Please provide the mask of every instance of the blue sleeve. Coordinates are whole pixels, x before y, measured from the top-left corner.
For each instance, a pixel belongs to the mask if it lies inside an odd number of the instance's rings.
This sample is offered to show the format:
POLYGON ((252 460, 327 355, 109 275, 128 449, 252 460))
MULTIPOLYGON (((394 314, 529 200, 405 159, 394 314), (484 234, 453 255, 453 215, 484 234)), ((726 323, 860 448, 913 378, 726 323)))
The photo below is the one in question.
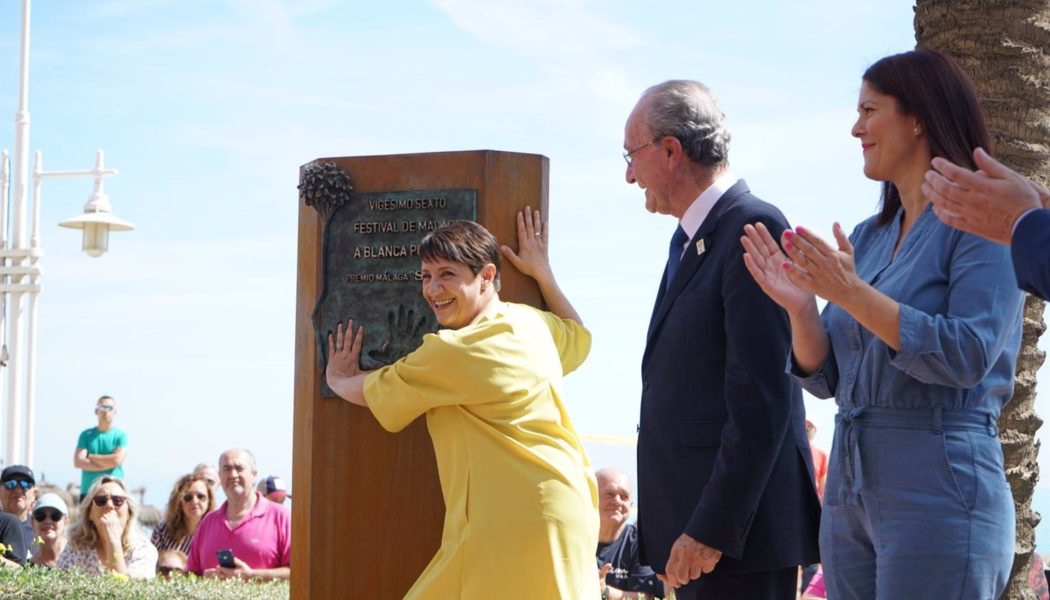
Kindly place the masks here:
POLYGON ((1030 212, 1018 223, 1013 235, 1011 247, 1013 263, 1017 284, 1021 289, 1039 296, 1045 300, 1050 298, 1050 210, 1041 209, 1030 212))
POLYGON ((87 435, 90 430, 84 430, 79 434, 77 445, 77 449, 88 449, 88 444, 87 435))
POLYGON ((1016 287, 1010 263, 1009 248, 970 234, 960 234, 951 257, 947 295, 943 310, 930 315, 906 304, 900 303, 900 350, 895 353, 889 347, 889 364, 921 382, 960 388, 971 388, 982 380, 997 361, 1018 325, 1024 295, 1016 287))
POLYGON ((119 434, 116 441, 116 447, 121 448, 126 448, 128 444, 127 434, 124 430, 120 430, 119 434))

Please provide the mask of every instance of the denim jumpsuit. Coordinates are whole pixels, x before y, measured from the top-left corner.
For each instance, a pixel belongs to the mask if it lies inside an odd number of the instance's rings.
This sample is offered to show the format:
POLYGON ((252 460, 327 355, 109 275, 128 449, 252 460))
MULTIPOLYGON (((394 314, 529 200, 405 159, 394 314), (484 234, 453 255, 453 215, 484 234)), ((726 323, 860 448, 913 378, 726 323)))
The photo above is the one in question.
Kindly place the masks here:
POLYGON ((993 599, 1004 590, 1013 560, 1015 530, 1013 501, 1005 476, 996 422, 1002 408, 1011 398, 1022 323, 1023 293, 1017 289, 1008 248, 943 225, 927 205, 893 257, 900 230, 901 211, 891 222, 878 226, 872 217, 858 226, 851 236, 858 275, 900 305, 900 350, 894 351, 840 308, 829 303, 821 316, 832 349, 821 368, 807 376, 790 367, 803 387, 818 398, 835 397, 838 407, 820 530, 820 545, 829 599, 993 599))

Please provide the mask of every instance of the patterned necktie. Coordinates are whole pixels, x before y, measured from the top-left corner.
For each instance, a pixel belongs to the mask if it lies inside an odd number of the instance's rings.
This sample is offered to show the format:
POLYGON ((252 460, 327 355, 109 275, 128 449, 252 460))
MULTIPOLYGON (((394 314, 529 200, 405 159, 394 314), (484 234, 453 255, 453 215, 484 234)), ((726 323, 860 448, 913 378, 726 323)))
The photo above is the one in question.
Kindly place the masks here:
POLYGON ((688 240, 688 236, 679 224, 670 241, 667 268, 667 286, 670 287, 681 261, 684 245, 688 240))

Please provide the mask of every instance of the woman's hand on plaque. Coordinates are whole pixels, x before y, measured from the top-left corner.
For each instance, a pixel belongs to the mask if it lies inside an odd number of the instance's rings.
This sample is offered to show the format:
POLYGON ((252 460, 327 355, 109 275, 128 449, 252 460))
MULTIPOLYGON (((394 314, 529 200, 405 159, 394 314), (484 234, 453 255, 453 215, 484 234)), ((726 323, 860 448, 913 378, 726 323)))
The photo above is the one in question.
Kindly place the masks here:
POLYGON ((360 358, 364 335, 364 326, 357 327, 355 332, 354 323, 351 318, 345 323, 339 322, 335 332, 330 332, 328 336, 328 360, 326 370, 326 376, 330 387, 334 388, 333 381, 339 379, 348 379, 363 372, 360 367, 360 358))

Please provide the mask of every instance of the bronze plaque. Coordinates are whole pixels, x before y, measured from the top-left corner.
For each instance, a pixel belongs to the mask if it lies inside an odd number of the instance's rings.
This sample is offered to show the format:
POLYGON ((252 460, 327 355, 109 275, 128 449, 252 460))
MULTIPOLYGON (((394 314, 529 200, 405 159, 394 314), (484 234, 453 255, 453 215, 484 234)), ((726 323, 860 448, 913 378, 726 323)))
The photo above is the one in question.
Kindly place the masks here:
MULTIPOLYGON (((327 335, 335 331, 336 325, 349 319, 366 328, 360 366, 368 371, 390 364, 421 345, 423 335, 439 329, 431 309, 422 296, 419 245, 424 235, 447 222, 457 220, 476 220, 477 191, 473 189, 451 189, 446 190, 417 190, 371 193, 353 193, 345 204, 335 209, 324 230, 324 287, 315 312, 315 323, 323 361, 327 363, 327 335)), ((336 397, 324 381, 321 396, 336 397)))

